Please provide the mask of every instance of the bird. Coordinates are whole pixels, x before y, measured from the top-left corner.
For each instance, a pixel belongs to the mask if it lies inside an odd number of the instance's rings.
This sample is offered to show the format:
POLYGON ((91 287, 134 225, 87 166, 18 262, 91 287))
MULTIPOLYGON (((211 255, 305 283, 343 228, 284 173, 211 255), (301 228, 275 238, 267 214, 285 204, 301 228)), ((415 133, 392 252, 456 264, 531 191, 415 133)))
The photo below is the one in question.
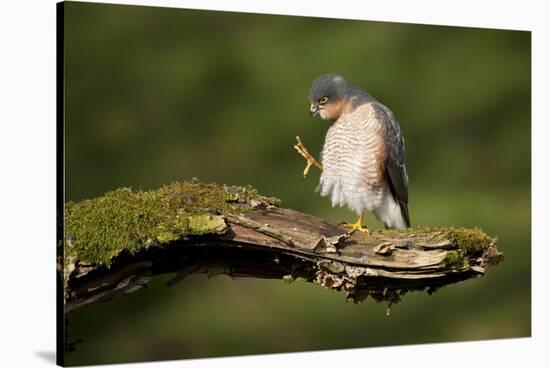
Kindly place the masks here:
POLYGON ((333 207, 345 205, 359 216, 358 220, 354 223, 344 225, 350 232, 359 231, 369 234, 369 229, 363 225, 363 214, 368 210, 388 229, 402 230, 411 227, 408 206, 408 178, 405 160, 405 143, 400 126, 392 111, 364 90, 347 82, 342 76, 334 74, 325 74, 313 79, 309 95, 309 111, 312 116, 317 116, 329 123, 319 162, 311 155, 298 136, 297 143, 294 147, 307 161, 304 178, 312 166, 318 167, 321 171, 319 183, 316 190, 321 196, 330 198, 333 207))

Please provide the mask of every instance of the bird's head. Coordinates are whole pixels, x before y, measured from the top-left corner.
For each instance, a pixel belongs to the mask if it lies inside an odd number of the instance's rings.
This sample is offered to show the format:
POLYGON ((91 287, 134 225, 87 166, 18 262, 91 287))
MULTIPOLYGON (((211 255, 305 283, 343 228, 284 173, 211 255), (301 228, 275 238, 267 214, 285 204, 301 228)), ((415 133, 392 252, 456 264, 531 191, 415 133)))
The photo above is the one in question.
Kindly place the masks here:
POLYGON ((319 116, 323 119, 326 120, 336 121, 342 113, 348 101, 350 86, 342 77, 334 74, 325 74, 315 79, 312 83, 309 96, 309 100, 310 106, 309 111, 312 116, 319 116))

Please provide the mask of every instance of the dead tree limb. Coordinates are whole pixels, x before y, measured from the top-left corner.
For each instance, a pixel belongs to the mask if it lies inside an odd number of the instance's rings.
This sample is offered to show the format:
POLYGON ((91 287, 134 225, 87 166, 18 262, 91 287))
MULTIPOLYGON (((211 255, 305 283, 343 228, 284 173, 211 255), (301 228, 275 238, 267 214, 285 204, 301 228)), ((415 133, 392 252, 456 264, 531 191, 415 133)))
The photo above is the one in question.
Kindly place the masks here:
POLYGON ((348 235, 343 227, 292 209, 279 208, 277 199, 260 196, 250 187, 229 187, 195 182, 173 183, 155 191, 144 192, 120 189, 95 199, 66 205, 64 250, 58 259, 58 269, 64 285, 65 313, 91 303, 108 300, 119 294, 136 291, 158 274, 175 273, 167 285, 173 285, 192 273, 224 274, 237 277, 273 278, 287 281, 302 280, 344 292, 355 302, 363 301, 369 295, 378 301, 396 302, 408 291, 425 290, 430 293, 442 286, 483 275, 487 268, 500 262, 503 257, 495 245, 495 239, 488 236, 480 229, 448 228, 419 228, 402 231, 384 230, 348 235))

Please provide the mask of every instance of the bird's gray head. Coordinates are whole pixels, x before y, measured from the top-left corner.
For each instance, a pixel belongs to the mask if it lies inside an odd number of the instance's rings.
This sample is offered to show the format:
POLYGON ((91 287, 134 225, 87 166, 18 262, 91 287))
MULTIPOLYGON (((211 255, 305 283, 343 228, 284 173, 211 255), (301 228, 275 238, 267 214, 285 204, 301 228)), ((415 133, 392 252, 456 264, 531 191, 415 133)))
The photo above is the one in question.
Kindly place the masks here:
POLYGON ((353 89, 342 77, 334 74, 326 74, 318 77, 312 83, 309 96, 310 112, 313 116, 319 115, 322 119, 335 121, 340 116, 352 89, 353 89))

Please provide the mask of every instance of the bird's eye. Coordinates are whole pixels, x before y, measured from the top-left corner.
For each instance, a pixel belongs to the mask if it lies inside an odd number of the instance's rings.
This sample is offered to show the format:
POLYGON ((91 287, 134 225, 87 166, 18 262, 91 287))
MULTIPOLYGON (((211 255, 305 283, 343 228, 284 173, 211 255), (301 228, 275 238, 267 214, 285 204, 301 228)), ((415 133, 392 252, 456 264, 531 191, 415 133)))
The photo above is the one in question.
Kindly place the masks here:
POLYGON ((323 104, 327 102, 328 98, 329 97, 324 97, 320 99, 319 102, 321 104, 323 104))

